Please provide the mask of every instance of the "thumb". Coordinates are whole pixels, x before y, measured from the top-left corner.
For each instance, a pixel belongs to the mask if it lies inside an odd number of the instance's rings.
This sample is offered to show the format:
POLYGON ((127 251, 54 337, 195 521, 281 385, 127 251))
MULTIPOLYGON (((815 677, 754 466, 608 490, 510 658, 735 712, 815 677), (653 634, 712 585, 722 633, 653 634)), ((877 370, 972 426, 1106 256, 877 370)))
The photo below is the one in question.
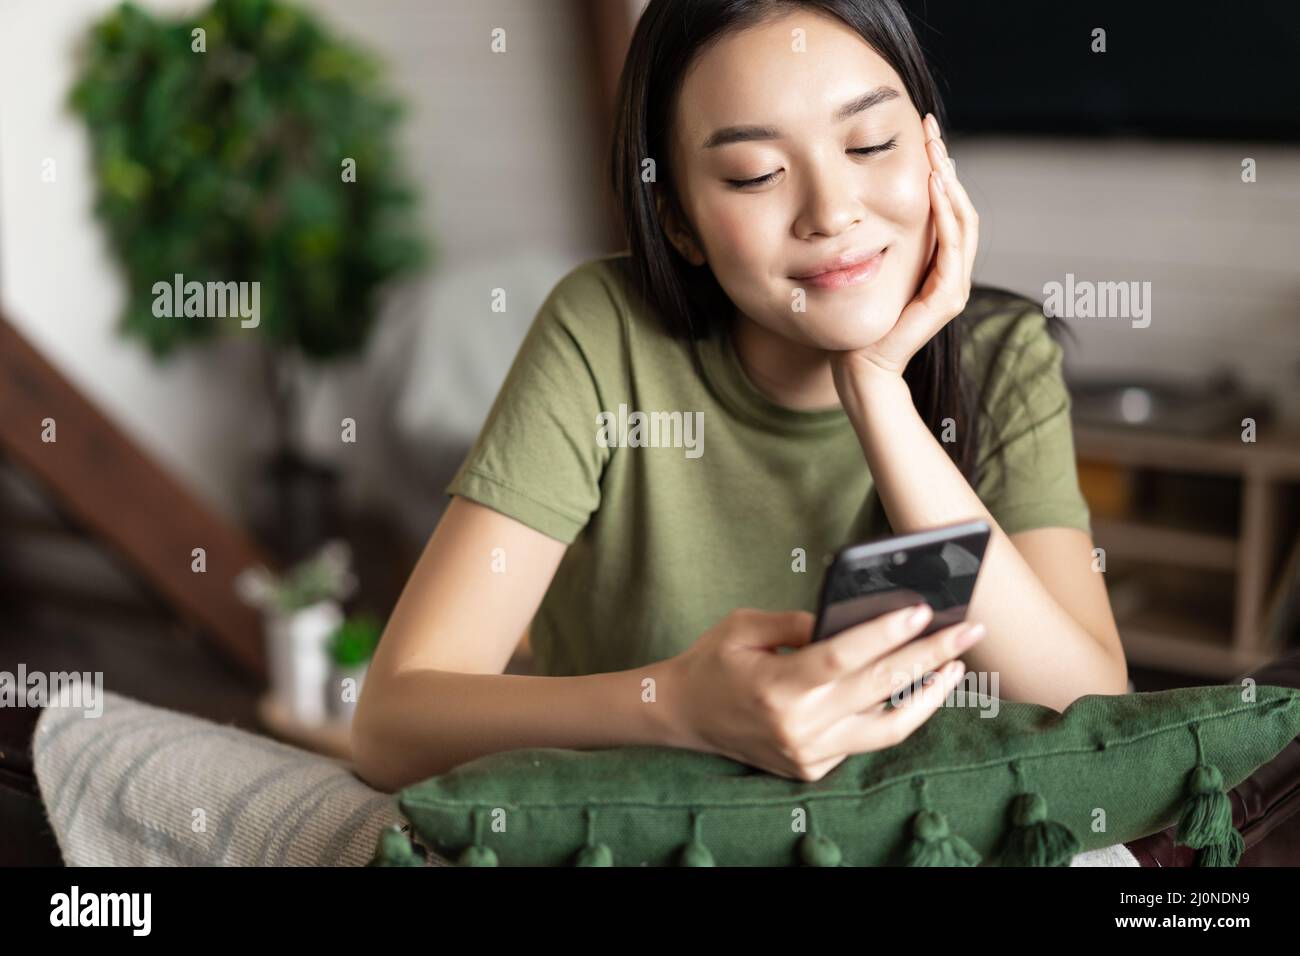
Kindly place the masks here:
POLYGON ((779 611, 761 614, 750 634, 750 638, 747 642, 749 647, 773 649, 783 647, 797 648, 808 644, 811 640, 815 617, 812 613, 802 610, 779 611))

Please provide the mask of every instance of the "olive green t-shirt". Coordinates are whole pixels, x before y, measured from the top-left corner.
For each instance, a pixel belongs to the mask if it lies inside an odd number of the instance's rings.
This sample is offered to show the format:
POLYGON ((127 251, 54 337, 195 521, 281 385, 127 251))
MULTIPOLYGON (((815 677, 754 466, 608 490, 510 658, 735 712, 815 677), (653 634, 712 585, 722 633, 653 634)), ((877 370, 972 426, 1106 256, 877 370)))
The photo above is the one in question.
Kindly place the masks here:
MULTIPOLYGON (((584 262, 559 281, 534 319, 474 445, 446 490, 484 504, 570 546, 531 624, 530 637, 540 674, 569 675, 625 670, 674 656, 736 607, 815 610, 824 568, 842 546, 893 533, 878 502, 860 441, 843 409, 797 410, 778 405, 753 385, 724 333, 700 342, 704 379, 690 361, 689 344, 674 338, 628 283, 630 258, 625 252, 584 262)), ((1008 306, 972 324, 961 353, 980 383, 991 373, 985 400, 994 426, 988 442, 1004 443, 1005 457, 985 470, 974 490, 1007 534, 1038 527, 1064 526, 1090 530, 1090 513, 1079 489, 1060 345, 1048 335, 1042 312, 1028 300, 1003 297, 1008 306)), ((976 287, 973 304, 987 291, 976 287)))

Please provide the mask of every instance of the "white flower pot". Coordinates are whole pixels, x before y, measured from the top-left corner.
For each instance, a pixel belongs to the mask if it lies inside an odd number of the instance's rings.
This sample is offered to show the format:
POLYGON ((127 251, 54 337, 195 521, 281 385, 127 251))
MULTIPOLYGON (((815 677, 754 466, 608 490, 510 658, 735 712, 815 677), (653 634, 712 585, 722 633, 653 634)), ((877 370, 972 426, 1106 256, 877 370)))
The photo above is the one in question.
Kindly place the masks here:
POLYGON ((306 724, 317 725, 327 722, 329 716, 326 693, 330 670, 326 641, 342 622, 344 617, 340 606, 334 600, 326 600, 293 612, 271 612, 267 617, 268 653, 271 675, 272 693, 281 701, 296 721, 306 724))

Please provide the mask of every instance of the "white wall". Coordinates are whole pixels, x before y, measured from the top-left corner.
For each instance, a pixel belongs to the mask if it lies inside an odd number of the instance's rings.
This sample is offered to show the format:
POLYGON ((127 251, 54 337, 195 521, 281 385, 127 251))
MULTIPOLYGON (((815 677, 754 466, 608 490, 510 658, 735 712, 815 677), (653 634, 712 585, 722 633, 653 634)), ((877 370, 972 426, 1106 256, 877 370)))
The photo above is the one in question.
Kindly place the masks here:
POLYGON ((981 215, 981 249, 975 270, 976 280, 1011 288, 1042 301, 1045 282, 1063 282, 1068 271, 1078 280, 1151 282, 1151 325, 1135 329, 1129 321, 1069 319, 1079 341, 1067 360, 1077 374, 1151 372, 1174 377, 1201 377, 1218 367, 1236 371, 1243 382, 1277 394, 1284 418, 1300 416, 1300 149, 1270 143, 1198 144, 1140 141, 1026 141, 1009 138, 978 138, 952 144, 960 175, 981 215), (1256 159, 1256 182, 1242 182, 1242 159, 1256 159))

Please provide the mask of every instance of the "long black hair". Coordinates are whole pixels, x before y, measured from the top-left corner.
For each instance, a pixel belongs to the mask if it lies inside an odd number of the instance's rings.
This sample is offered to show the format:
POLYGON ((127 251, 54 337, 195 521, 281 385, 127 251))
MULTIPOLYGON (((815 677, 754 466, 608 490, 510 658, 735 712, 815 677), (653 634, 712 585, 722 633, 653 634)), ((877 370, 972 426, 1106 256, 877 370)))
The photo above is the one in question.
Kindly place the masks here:
MULTIPOLYGON (((667 324, 669 333, 688 342, 693 362, 699 370, 698 340, 716 334, 719 325, 729 320, 735 308, 707 265, 697 267, 684 260, 662 230, 654 189, 659 186, 666 204, 684 222, 669 163, 672 106, 686 71, 701 51, 725 35, 795 9, 810 9, 834 16, 858 33, 898 74, 918 114, 932 113, 943 129, 947 122, 939 92, 905 12, 895 0, 650 0, 636 26, 619 84, 610 155, 612 186, 626 232, 635 290, 667 324), (641 164, 649 157, 657 164, 652 182, 644 181, 641 164)), ((982 421, 976 411, 985 409, 986 382, 979 388, 963 371, 960 346, 967 329, 982 318, 1011 308, 1038 309, 1033 301, 1005 290, 976 286, 963 313, 945 325, 910 361, 903 375, 919 413, 935 435, 942 433, 946 419, 952 419, 959 441, 942 443, 949 456, 972 486, 980 479, 976 468, 990 457, 979 455, 982 421)), ((1048 317, 1048 330, 1055 338, 1062 331, 1060 318, 1048 317)), ((995 357, 1005 343, 995 345, 995 357)))

